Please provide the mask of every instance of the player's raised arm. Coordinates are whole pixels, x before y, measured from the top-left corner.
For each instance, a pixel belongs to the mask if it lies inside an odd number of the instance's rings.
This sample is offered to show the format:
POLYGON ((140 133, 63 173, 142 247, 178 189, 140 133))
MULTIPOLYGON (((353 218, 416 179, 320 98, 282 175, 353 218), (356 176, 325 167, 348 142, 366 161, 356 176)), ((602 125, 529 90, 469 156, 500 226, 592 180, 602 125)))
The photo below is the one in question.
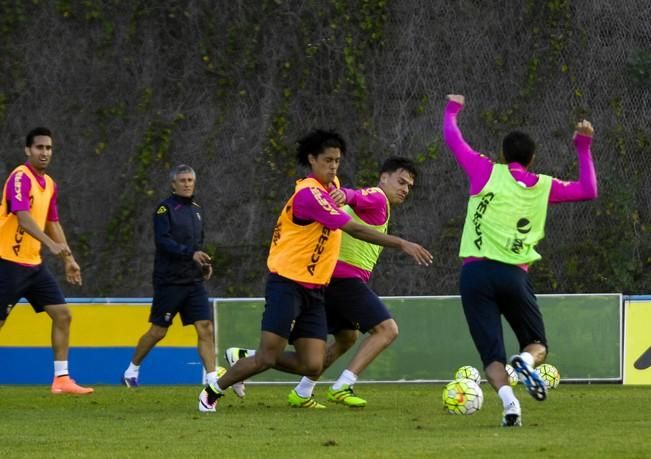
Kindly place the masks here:
POLYGON ((577 135, 581 135, 592 138, 594 133, 594 129, 590 121, 586 120, 583 120, 579 122, 578 121, 573 138, 576 138, 577 135))
POLYGON ((467 175, 470 182, 470 194, 477 194, 487 182, 492 171, 493 164, 491 160, 473 149, 465 140, 457 123, 457 117, 465 105, 465 96, 456 94, 451 94, 446 97, 448 101, 445 108, 443 123, 443 137, 444 141, 455 157, 458 163, 467 175))
POLYGON ((579 176, 577 181, 565 181, 553 178, 549 199, 550 203, 572 202, 595 199, 598 195, 597 178, 591 151, 591 146, 594 134, 594 129, 591 123, 585 119, 577 123, 573 136, 578 162, 578 174, 579 176))

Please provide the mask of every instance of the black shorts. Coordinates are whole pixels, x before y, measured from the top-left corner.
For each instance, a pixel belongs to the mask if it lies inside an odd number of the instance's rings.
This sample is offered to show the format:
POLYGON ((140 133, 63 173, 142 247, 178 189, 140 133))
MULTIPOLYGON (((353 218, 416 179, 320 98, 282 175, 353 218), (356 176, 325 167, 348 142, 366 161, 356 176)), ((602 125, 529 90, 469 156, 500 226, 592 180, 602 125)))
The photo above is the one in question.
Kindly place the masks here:
POLYGON ((353 278, 332 278, 330 283, 325 290, 326 315, 329 333, 334 334, 342 330, 359 330, 364 334, 385 320, 392 318, 387 308, 373 291, 361 279, 353 278))
POLYGON ((265 289, 265 309, 262 316, 261 329, 278 335, 286 339, 291 343, 300 338, 311 338, 327 340, 327 329, 324 302, 323 288, 306 288, 296 282, 273 273, 269 273, 265 289))
POLYGON ((54 277, 48 269, 42 264, 35 266, 25 266, 5 260, 0 259, 0 320, 5 320, 13 306, 22 298, 26 299, 37 313, 43 312, 45 306, 66 304, 65 299, 54 277))
POLYGON ((169 327, 172 323, 173 319, 178 312, 180 314, 183 325, 189 325, 201 320, 213 320, 213 310, 203 283, 197 283, 185 285, 168 285, 155 287, 150 316, 149 320, 152 324, 163 327, 169 327))
POLYGON ((504 343, 501 316, 508 322, 517 338, 521 350, 528 345, 536 343, 547 346, 543 318, 538 306, 527 272, 516 266, 489 260, 482 260, 465 264, 462 269, 460 279, 460 290, 464 313, 475 345, 480 354, 484 367, 495 361, 506 363, 506 352, 504 343))

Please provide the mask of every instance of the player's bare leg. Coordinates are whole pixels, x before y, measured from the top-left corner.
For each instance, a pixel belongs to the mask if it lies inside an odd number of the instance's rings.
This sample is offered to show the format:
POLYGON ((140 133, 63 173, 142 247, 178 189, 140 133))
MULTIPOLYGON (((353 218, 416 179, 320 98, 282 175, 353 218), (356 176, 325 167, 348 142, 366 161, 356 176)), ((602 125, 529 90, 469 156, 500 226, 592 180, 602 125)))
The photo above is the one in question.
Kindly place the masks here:
POLYGON ((213 322, 209 320, 201 320, 195 322, 194 325, 197 332, 198 342, 198 351, 204 365, 205 370, 208 374, 216 372, 216 361, 214 337, 214 331, 213 322))
POLYGON ((326 357, 324 363, 324 371, 331 366, 334 362, 351 348, 355 343, 359 334, 356 330, 341 330, 334 336, 335 340, 327 344, 326 357))
POLYGON ((44 308, 46 312, 52 320, 51 341, 55 360, 60 361, 68 360, 70 324, 71 324, 72 318, 69 308, 65 305, 51 305, 44 308))
POLYGON ((138 382, 140 365, 148 354, 166 335, 168 330, 167 328, 152 324, 145 334, 142 335, 138 342, 134 351, 134 354, 127 370, 125 370, 122 380, 123 384, 131 389, 139 386, 139 380, 138 382))
POLYGON ((163 339, 167 335, 168 328, 152 324, 149 330, 142 335, 137 344, 132 360, 133 364, 140 365, 144 359, 157 343, 163 339))
POLYGON ((399 333, 397 323, 392 319, 387 319, 368 331, 369 335, 363 340, 353 358, 347 367, 347 369, 356 375, 361 374, 376 357, 390 345, 395 341, 399 333))
POLYGON ((51 388, 51 392, 55 394, 72 394, 83 395, 93 393, 95 389, 80 386, 76 384, 74 380, 70 378, 68 371, 69 337, 72 318, 71 312, 67 305, 63 304, 45 306, 44 309, 52 320, 51 341, 54 357, 55 376, 51 388))
POLYGON ((397 323, 392 319, 387 319, 382 322, 371 329, 368 335, 362 342, 359 348, 346 368, 328 391, 327 396, 328 400, 334 402, 343 404, 352 407, 362 407, 366 406, 366 401, 354 394, 353 387, 356 382, 358 377, 382 351, 395 341, 399 333, 397 323))
POLYGON ((254 356, 239 359, 218 381, 218 387, 222 391, 238 381, 244 381, 250 377, 274 367, 279 357, 280 357, 288 343, 287 339, 273 333, 262 330, 260 344, 254 356))

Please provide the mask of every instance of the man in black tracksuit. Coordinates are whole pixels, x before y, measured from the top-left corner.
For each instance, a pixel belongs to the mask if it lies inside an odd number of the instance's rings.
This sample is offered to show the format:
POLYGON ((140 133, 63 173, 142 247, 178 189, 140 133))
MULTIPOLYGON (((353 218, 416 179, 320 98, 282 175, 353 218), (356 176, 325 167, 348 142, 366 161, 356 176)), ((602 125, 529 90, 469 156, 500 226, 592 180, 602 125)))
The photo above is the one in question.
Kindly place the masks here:
POLYGON ((127 387, 138 387, 139 366, 151 349, 164 337, 176 314, 180 314, 183 325, 194 324, 198 335, 198 350, 206 370, 208 382, 216 381, 216 365, 213 324, 213 313, 203 281, 209 279, 213 273, 209 255, 202 251, 204 235, 201 207, 193 201, 196 176, 193 169, 186 165, 178 165, 170 173, 172 195, 160 203, 154 215, 155 257, 153 279, 154 293, 150 316, 151 328, 140 338, 129 367, 124 373, 123 382, 127 387))

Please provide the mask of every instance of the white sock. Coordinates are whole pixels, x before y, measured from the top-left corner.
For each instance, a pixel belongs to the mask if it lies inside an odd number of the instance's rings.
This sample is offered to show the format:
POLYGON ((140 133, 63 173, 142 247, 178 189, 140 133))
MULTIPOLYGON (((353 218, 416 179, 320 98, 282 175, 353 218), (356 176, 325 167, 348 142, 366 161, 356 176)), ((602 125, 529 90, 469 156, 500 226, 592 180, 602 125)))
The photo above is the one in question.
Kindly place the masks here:
POLYGON ((341 389, 343 385, 353 386, 357 380, 357 375, 346 369, 341 374, 337 381, 333 384, 332 389, 337 390, 341 389))
POLYGON ((215 371, 213 371, 206 374, 206 381, 208 385, 215 386, 217 383, 217 372, 215 371))
POLYGON ((131 362, 130 362, 129 366, 125 372, 124 375, 125 378, 138 378, 139 374, 140 365, 136 365, 131 362))
POLYGON ((256 349, 247 349, 247 353, 246 357, 251 357, 255 355, 256 353, 256 349))
POLYGON ((500 388, 497 393, 501 400, 504 408, 507 408, 510 404, 515 402, 519 404, 517 399, 514 394, 513 390, 511 386, 507 384, 501 387, 500 388))
POLYGON ((56 361, 55 359, 54 364, 54 375, 55 377, 68 375, 69 374, 68 367, 68 362, 67 360, 63 361, 56 361))
POLYGON ((520 356, 525 362, 526 363, 533 368, 534 366, 535 361, 533 355, 528 352, 522 352, 521 351, 520 356))
POLYGON ((310 398, 312 395, 317 382, 310 379, 306 377, 303 377, 295 388, 296 393, 301 397, 306 398, 310 398))

